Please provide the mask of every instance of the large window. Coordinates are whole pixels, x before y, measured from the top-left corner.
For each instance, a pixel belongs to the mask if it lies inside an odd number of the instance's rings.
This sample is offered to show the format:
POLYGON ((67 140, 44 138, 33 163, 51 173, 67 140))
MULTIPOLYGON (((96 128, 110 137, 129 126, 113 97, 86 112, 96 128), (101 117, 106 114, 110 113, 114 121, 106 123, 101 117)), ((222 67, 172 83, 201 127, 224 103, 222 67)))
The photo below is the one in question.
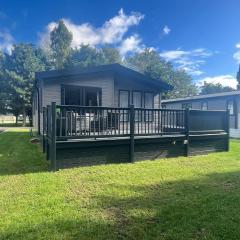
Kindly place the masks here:
MULTIPOLYGON (((119 90, 119 107, 125 108, 129 107, 129 94, 130 92, 126 90, 119 90)), ((121 121, 127 121, 129 120, 128 111, 124 110, 125 111, 121 111, 120 120, 121 121)))
MULTIPOLYGON (((135 108, 142 108, 142 92, 140 91, 133 91, 132 94, 132 104, 133 104, 135 108)), ((140 110, 135 110, 135 121, 141 121, 142 117, 141 116, 142 111, 140 110)))
MULTIPOLYGON (((144 95, 144 107, 148 109, 153 109, 154 107, 154 94, 151 92, 145 92, 144 95)), ((150 110, 146 110, 145 113, 145 121, 153 121, 153 111, 150 110)))
POLYGON ((144 95, 144 107, 147 108, 153 108, 154 100, 153 96, 154 97, 152 92, 145 92, 144 95))
POLYGON ((228 100, 227 103, 227 108, 229 111, 230 115, 234 115, 234 101, 232 100, 228 100))
POLYGON ((125 90, 119 90, 119 107, 124 107, 122 108, 129 107, 129 91, 125 90))
POLYGON ((201 110, 208 110, 208 102, 207 101, 203 101, 202 103, 201 101, 201 110))
POLYGON ((74 86, 70 86, 64 85, 66 86, 62 86, 61 93, 62 104, 68 105, 72 105, 91 106, 101 106, 102 102, 102 92, 100 88, 92 87, 84 87, 74 86))

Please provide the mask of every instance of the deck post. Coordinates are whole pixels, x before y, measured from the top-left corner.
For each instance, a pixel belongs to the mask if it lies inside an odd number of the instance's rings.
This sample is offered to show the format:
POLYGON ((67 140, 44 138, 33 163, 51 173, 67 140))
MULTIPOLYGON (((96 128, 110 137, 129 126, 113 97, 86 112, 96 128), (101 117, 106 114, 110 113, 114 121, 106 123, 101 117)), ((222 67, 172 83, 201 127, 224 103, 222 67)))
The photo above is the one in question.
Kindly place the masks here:
POLYGON ((52 124, 51 129, 52 127, 52 134, 51 138, 52 136, 51 153, 51 169, 52 171, 56 171, 57 170, 56 161, 56 102, 52 102, 51 104, 52 124))
POLYGON ((135 121, 135 114, 134 105, 130 105, 130 109, 129 107, 130 111, 130 160, 133 164, 134 160, 134 141, 135 125, 134 127, 135 121))
POLYGON ((43 128, 42 143, 42 150, 44 154, 46 151, 46 109, 47 108, 43 107, 43 128))
POLYGON ((190 140, 189 135, 189 118, 190 112, 189 108, 186 108, 185 111, 185 133, 186 137, 185 142, 185 156, 189 156, 189 138, 190 140))
POLYGON ((225 130, 227 134, 226 145, 226 151, 229 151, 229 145, 230 131, 230 111, 229 108, 226 112, 225 123, 225 130))

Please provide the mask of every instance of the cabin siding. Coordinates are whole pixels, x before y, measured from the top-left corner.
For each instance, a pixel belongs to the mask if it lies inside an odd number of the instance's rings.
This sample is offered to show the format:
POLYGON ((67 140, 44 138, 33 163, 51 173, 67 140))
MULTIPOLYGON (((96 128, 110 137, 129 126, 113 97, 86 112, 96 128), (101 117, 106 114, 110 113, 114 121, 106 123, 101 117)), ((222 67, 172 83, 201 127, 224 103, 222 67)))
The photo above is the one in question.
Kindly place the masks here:
MULTIPOLYGON (((107 77, 96 77, 88 78, 73 78, 63 79, 59 80, 59 79, 48 81, 49 80, 43 81, 41 81, 40 86, 41 89, 42 87, 42 95, 38 96, 41 98, 42 102, 42 107, 46 107, 47 105, 51 105, 52 102, 56 102, 57 106, 61 104, 61 85, 85 86, 93 87, 97 87, 102 89, 102 105, 105 106, 109 107, 113 107, 114 91, 114 84, 113 77, 109 76, 107 77)), ((43 127, 43 120, 42 122, 43 116, 42 109, 40 109, 40 133, 42 133, 43 127)), ((37 114, 38 113, 34 112, 34 128, 38 129, 37 128, 37 114)))
MULTIPOLYGON (((119 90, 128 90, 130 95, 130 105, 132 102, 132 91, 142 91, 142 107, 144 107, 144 92, 153 92, 154 96, 154 108, 161 108, 161 88, 156 91, 154 87, 140 82, 136 82, 131 79, 124 79, 117 78, 112 74, 98 76, 78 77, 66 77, 59 79, 44 80, 40 81, 39 87, 41 88, 41 93, 40 97, 42 102, 42 107, 46 107, 47 105, 51 105, 52 102, 56 102, 57 106, 61 104, 61 86, 64 85, 80 86, 87 87, 96 87, 102 89, 102 106, 109 107, 119 107, 119 90)), ((41 107, 40 116, 40 133, 42 133, 43 127, 43 116, 42 109, 41 107)), ((37 115, 34 116, 37 118, 37 115)))
POLYGON ((59 81, 58 80, 49 82, 45 81, 44 90, 44 100, 43 105, 46 106, 50 104, 52 103, 50 102, 56 102, 56 104, 61 104, 61 85, 85 86, 93 87, 97 87, 102 89, 102 105, 105 106, 111 107, 113 104, 113 97, 114 99, 113 93, 114 93, 113 89, 114 85, 112 77, 104 77, 98 78, 94 77, 96 78, 76 79, 67 79, 59 81))

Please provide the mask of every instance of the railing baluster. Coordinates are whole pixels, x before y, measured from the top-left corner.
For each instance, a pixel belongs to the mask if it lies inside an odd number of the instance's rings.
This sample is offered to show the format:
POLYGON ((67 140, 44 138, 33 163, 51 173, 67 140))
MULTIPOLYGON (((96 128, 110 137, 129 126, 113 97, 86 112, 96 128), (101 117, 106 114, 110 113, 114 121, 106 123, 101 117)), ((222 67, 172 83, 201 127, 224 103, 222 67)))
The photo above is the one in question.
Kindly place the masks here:
MULTIPOLYGON (((62 139, 67 138, 92 138, 108 136, 125 136, 130 134, 130 108, 125 108, 85 106, 65 106, 57 105, 57 137, 62 139)), ((149 135, 183 133, 185 126, 185 115, 183 110, 163 109, 138 108, 134 110, 134 129, 135 135, 149 135)), ((46 109, 45 131, 47 135, 51 135, 49 127, 51 123, 51 119, 48 113, 48 109, 46 109)))

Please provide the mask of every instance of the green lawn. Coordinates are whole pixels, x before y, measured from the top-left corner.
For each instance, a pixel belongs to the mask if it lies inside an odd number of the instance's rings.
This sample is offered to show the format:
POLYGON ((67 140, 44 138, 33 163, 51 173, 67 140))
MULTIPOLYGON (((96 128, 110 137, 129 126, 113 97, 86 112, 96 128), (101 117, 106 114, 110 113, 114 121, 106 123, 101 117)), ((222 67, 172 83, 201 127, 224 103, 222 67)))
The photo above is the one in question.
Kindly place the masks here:
MULTIPOLYGON (((2 123, 0 120, 0 127, 22 127, 22 123, 18 123, 17 125, 14 123, 2 123)), ((28 122, 27 124, 26 122, 26 126, 29 126, 28 122)))
POLYGON ((219 153, 187 158, 182 157, 130 164, 120 164, 79 168, 63 170, 53 173, 47 172, 47 165, 38 145, 29 143, 29 133, 11 131, 0 134, 0 239, 52 239, 78 239, 82 240, 89 239, 168 239, 176 240, 199 239, 240 239, 240 141, 231 141, 231 151, 227 153, 219 153))

